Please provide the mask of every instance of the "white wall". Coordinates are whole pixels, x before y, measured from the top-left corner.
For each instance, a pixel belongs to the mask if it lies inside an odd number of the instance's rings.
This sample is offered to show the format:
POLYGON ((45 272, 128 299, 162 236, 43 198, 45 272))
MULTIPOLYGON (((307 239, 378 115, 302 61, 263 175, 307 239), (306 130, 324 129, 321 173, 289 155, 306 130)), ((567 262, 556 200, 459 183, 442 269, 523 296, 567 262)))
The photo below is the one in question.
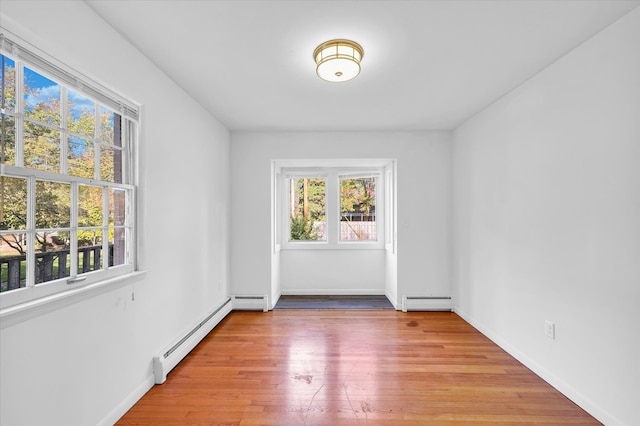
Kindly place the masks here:
POLYGON ((87 425, 115 421, 152 383, 152 357, 188 327, 227 298, 228 264, 229 134, 220 124, 90 10, 84 2, 11 2, 3 1, 0 10, 0 25, 53 57, 143 104, 143 132, 140 148, 140 267, 148 271, 145 279, 17 324, 3 323, 0 332, 0 425, 87 425))
POLYGON ((454 276, 457 312, 606 424, 640 425, 638 386, 640 378, 640 200, 640 9, 636 10, 585 43, 461 126, 454 132, 454 276), (556 337, 554 341, 544 335, 544 320, 556 322, 556 337))
POLYGON ((282 294, 345 294, 349 295, 364 294, 385 294, 385 281, 386 277, 385 266, 386 253, 384 249, 374 249, 370 250, 282 250, 280 254, 282 275, 281 280, 282 294))
MULTIPOLYGON (((397 264, 398 295, 450 295, 450 252, 451 136, 449 132, 386 132, 375 133, 353 132, 327 133, 318 132, 298 133, 233 133, 231 147, 231 233, 234 237, 231 242, 231 293, 243 295, 270 294, 271 278, 270 222, 271 218, 270 181, 271 160, 280 159, 395 158, 397 162, 398 235, 397 264), (247 267, 246 261, 251 261, 251 267, 247 267)), ((369 265, 375 273, 370 279, 375 281, 374 286, 382 291, 391 278, 384 276, 390 271, 385 265, 384 251, 365 253, 356 250, 351 256, 363 265, 369 265)), ((292 253, 282 250, 280 254, 282 289, 295 284, 298 274, 287 265, 303 256, 308 259, 316 250, 292 253)), ((335 269, 322 270, 312 285, 335 286, 344 282, 339 275, 343 267, 335 269)), ((339 266, 338 252, 318 254, 328 268, 339 266)), ((363 289, 368 281, 362 280, 359 288, 363 289)))

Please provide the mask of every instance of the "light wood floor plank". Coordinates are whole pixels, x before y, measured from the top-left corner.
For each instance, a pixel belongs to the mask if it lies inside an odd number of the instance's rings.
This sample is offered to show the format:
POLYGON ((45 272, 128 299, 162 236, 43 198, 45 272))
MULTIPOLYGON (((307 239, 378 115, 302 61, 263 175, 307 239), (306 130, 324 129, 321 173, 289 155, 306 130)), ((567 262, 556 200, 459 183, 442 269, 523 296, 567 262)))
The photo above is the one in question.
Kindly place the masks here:
POLYGON ((453 313, 339 310, 276 310, 268 313, 252 312, 233 312, 215 328, 169 376, 166 383, 154 387, 119 421, 119 425, 292 425, 544 425, 599 424, 597 421, 453 313))

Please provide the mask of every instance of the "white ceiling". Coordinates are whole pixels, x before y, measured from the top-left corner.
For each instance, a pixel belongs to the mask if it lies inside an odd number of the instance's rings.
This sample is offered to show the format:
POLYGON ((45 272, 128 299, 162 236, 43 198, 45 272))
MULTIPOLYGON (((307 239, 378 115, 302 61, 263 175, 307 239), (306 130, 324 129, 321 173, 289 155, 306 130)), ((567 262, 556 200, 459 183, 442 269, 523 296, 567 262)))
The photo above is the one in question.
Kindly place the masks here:
POLYGON ((401 130, 452 129, 526 80, 640 4, 640 0, 624 1, 611 0, 427 1, 281 1, 85 0, 93 9, 231 130, 401 130), (365 50, 361 74, 349 83, 327 83, 316 77, 312 53, 317 44, 332 38, 348 38, 359 42, 365 50))

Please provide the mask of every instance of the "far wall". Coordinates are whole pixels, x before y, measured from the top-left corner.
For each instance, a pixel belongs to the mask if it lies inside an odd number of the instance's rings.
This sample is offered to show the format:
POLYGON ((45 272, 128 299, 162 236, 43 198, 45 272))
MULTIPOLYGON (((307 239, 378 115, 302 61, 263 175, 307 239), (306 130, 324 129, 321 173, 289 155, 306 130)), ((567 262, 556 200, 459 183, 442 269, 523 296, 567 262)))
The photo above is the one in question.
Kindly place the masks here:
MULTIPOLYGON (((392 291, 391 297, 399 301, 403 295, 420 296, 450 296, 450 260, 451 134, 447 132, 426 132, 350 132, 232 133, 231 150, 231 249, 231 295, 269 295, 276 299, 278 292, 271 292, 271 279, 278 281, 273 285, 284 290, 295 284, 295 271, 287 266, 300 257, 308 254, 283 250, 272 259, 271 234, 271 198, 270 181, 272 160, 283 159, 387 158, 397 160, 397 201, 398 205, 397 276, 394 270, 396 262, 389 262, 384 250, 358 251, 349 254, 359 270, 364 267, 370 268, 370 274, 358 279, 353 271, 349 283, 350 289, 356 291, 370 288, 384 292, 392 291)), ((336 293, 345 282, 344 274, 347 267, 339 252, 319 253, 317 258, 324 261, 323 268, 314 273, 314 278, 303 285, 306 293, 333 287, 336 293)))

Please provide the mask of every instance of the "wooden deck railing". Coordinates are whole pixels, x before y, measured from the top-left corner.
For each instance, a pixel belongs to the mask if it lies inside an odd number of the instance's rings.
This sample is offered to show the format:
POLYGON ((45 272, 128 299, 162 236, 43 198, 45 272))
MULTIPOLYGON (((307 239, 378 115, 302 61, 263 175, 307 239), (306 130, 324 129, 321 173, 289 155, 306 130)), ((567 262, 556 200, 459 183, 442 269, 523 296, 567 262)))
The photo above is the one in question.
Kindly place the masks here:
MULTIPOLYGON (((69 249, 63 249, 44 252, 36 253, 36 284, 51 281, 69 276, 69 249)), ((14 255, 12 256, 0 256, 0 263, 1 278, 0 282, 0 292, 12 290, 26 286, 26 255, 14 255)), ((78 247, 78 273, 86 273, 95 270, 101 269, 102 245, 78 247)), ((113 245, 109 245, 109 257, 108 255, 109 266, 113 266, 113 245)))

